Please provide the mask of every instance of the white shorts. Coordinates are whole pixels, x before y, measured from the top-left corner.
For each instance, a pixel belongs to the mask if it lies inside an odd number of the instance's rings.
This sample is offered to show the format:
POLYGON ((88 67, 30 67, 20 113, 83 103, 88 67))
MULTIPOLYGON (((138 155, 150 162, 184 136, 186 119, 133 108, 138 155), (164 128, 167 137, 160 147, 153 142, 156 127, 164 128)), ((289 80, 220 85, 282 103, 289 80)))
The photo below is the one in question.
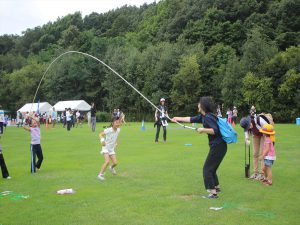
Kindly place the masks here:
POLYGON ((101 148, 103 149, 101 150, 100 154, 104 154, 115 155, 116 154, 114 150, 109 150, 105 148, 101 148))

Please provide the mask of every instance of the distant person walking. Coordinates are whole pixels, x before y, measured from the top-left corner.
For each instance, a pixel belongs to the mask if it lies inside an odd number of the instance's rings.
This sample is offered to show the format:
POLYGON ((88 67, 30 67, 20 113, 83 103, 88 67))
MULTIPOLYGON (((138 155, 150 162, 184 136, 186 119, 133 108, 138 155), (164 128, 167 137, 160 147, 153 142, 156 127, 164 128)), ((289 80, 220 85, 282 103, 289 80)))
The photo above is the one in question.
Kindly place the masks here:
POLYGON ((81 115, 79 111, 80 110, 77 110, 76 115, 76 119, 77 125, 76 123, 76 127, 77 129, 79 124, 82 129, 81 116, 81 115))
POLYGON ((64 129, 67 123, 66 115, 68 110, 67 109, 66 107, 65 110, 63 113, 63 127, 64 129))
POLYGON ((230 108, 229 107, 226 114, 227 116, 228 121, 231 125, 232 121, 232 112, 230 108))
POLYGON ((52 128, 54 128, 56 124, 57 120, 57 112, 56 112, 54 107, 53 106, 52 117, 52 128))
POLYGON ((91 111, 90 109, 91 113, 91 117, 92 127, 92 132, 95 132, 96 128, 96 107, 93 101, 91 105, 91 111))
POLYGON ((3 134, 3 130, 4 120, 4 112, 1 108, 1 105, 0 107, 0 134, 3 134))
POLYGON ((233 125, 235 125, 237 120, 238 112, 237 108, 236 107, 236 106, 233 107, 232 116, 232 121, 231 121, 233 125))
POLYGON ((67 126, 67 130, 70 131, 72 124, 72 118, 71 109, 69 108, 66 112, 66 118, 67 126))

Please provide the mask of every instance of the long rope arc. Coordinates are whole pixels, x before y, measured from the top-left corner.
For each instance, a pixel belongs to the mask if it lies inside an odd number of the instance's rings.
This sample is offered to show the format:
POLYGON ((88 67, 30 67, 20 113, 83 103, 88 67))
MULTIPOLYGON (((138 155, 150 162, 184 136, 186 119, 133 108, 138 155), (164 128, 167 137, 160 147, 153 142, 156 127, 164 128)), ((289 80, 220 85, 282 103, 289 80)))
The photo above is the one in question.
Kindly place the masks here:
MULTIPOLYGON (((63 56, 68 54, 75 53, 90 57, 99 62, 110 70, 116 75, 120 78, 128 85, 133 89, 142 97, 149 103, 157 110, 162 113, 163 112, 146 97, 137 89, 130 83, 117 72, 108 65, 99 59, 94 56, 87 53, 82 52, 78 51, 68 51, 63 53, 54 59, 49 65, 45 71, 39 83, 33 99, 31 109, 34 103, 38 92, 42 82, 44 79, 47 73, 51 67, 57 60, 63 56)), ((188 126, 187 126, 176 121, 176 123, 184 128, 195 130, 196 130, 196 128, 188 126)), ((170 120, 171 120, 169 116, 165 116, 170 120)))

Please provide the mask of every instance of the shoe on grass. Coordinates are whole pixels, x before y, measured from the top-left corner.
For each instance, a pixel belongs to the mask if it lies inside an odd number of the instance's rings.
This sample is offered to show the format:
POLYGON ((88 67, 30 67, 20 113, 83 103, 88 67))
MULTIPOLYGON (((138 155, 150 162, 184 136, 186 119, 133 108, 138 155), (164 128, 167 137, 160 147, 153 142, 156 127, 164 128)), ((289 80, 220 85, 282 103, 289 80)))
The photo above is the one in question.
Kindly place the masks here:
POLYGON ((253 174, 248 178, 251 179, 257 179, 258 175, 259 174, 255 173, 253 174))
POLYGON ((201 196, 204 198, 210 199, 214 199, 218 198, 218 195, 217 194, 213 194, 211 193, 206 196, 201 196))
POLYGON ((97 176, 97 177, 100 181, 104 181, 105 180, 104 176, 100 174, 100 175, 97 176))
POLYGON ((258 174, 256 178, 254 179, 262 181, 266 179, 265 178, 264 174, 260 174, 262 173, 258 174))
POLYGON ((116 168, 114 168, 111 166, 110 165, 110 170, 113 175, 117 175, 117 173, 115 169, 116 168))

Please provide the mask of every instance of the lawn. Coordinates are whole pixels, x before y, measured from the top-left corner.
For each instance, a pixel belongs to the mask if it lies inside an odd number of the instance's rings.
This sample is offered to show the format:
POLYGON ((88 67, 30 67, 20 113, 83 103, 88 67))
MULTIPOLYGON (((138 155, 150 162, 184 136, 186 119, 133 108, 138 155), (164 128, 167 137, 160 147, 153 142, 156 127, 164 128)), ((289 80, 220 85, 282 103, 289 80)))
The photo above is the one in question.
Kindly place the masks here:
POLYGON ((207 135, 200 135, 190 130, 185 130, 174 124, 168 125, 168 143, 154 143, 155 130, 152 123, 146 123, 146 132, 141 131, 141 123, 134 123, 129 126, 122 126, 119 138, 117 176, 112 176, 107 170, 106 181, 100 182, 96 177, 103 162, 103 158, 99 153, 100 147, 98 135, 104 124, 97 124, 97 133, 92 133, 85 124, 83 128, 75 128, 68 132, 60 126, 54 129, 48 129, 42 128, 42 146, 44 154, 44 161, 41 171, 35 174, 30 174, 30 134, 21 128, 8 127, 1 140, 5 158, 12 180, 0 179, 0 191, 12 191, 19 194, 30 195, 28 199, 13 199, 9 196, 0 198, 0 225, 47 225, 82 224, 86 225, 99 224, 115 224, 138 225, 147 224, 180 225, 184 224, 231 225, 239 224, 268 225, 272 224, 285 225, 294 225, 299 224, 300 184, 299 176, 300 166, 300 126, 292 125, 276 125, 277 137, 276 147, 278 160, 274 164, 273 170, 274 178, 272 187, 266 187, 256 181, 251 181, 244 178, 244 149, 242 129, 238 127, 239 143, 229 145, 227 154, 218 172, 222 188, 220 199, 204 199, 200 197, 207 194, 204 189, 202 175, 202 167, 208 151, 207 135), (66 188, 72 188, 77 191, 72 195, 57 195, 55 191, 66 188), (208 208, 226 206, 217 212, 208 208))

